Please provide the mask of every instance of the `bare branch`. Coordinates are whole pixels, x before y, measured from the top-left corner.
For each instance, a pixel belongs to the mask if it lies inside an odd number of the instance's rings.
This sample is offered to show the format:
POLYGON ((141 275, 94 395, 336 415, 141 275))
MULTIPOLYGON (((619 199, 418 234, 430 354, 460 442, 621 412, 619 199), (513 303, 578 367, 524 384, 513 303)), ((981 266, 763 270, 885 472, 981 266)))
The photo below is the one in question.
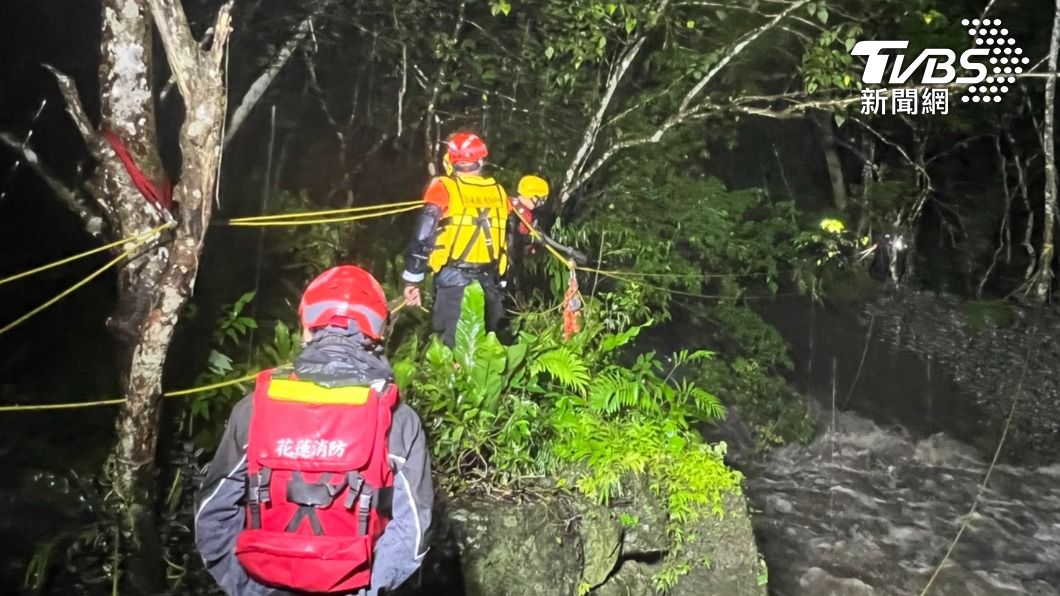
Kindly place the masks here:
POLYGON ((80 217, 87 231, 94 236, 100 237, 103 226, 103 221, 101 217, 91 212, 83 196, 74 188, 68 186, 59 179, 42 161, 37 153, 30 148, 27 144, 20 141, 9 133, 0 132, 0 143, 19 154, 21 158, 45 183, 60 200, 72 211, 80 217))
POLYGON ((51 72, 56 78, 59 88, 65 100, 65 108, 77 127, 92 155, 98 158, 100 145, 95 128, 88 117, 81 102, 76 85, 72 79, 55 68, 48 64, 42 64, 44 68, 51 72))
MULTIPOLYGON (((436 164, 438 149, 436 140, 440 135, 440 121, 436 112, 436 106, 441 89, 446 80, 449 63, 449 59, 445 58, 438 71, 424 115, 424 135, 425 145, 428 161, 428 170, 431 176, 436 175, 436 164), (433 129, 436 138, 432 140, 432 123, 434 124, 433 129)), ((467 0, 461 0, 458 7, 456 20, 450 38, 455 46, 465 22, 465 12, 467 0)))
POLYGON ((604 94, 597 109, 585 131, 581 144, 576 153, 565 174, 559 195, 561 204, 566 203, 575 188, 573 184, 576 176, 581 173, 594 146, 606 113, 609 109, 616 90, 644 44, 646 37, 642 34, 634 43, 625 50, 609 75, 604 94))
POLYGON ((311 31, 313 19, 319 17, 332 1, 325 0, 317 3, 311 13, 302 20, 295 29, 290 37, 274 55, 265 69, 250 86, 244 95, 239 105, 233 113, 227 126, 224 142, 226 146, 241 127, 252 110, 259 102, 267 90, 293 54, 303 43, 311 31))
POLYGON ((1058 64, 1058 54, 1060 54, 1060 0, 1056 1, 1048 61, 1048 71, 1051 76, 1046 80, 1045 91, 1044 120, 1041 134, 1044 150, 1044 168, 1045 180, 1044 187, 1042 244, 1034 286, 1035 295, 1038 301, 1043 304, 1048 301, 1053 277, 1054 233, 1056 227, 1058 186, 1055 155, 1055 104, 1058 64))
POLYGON ((900 154, 906 162, 929 182, 928 190, 931 190, 930 181, 928 174, 920 164, 910 156, 906 150, 898 144, 889 139, 872 127, 866 122, 858 118, 854 118, 851 120, 864 128, 874 136, 900 154))
POLYGON ((991 263, 983 275, 977 289, 976 297, 981 298, 984 292, 985 287, 998 263, 1000 255, 1008 248, 1010 256, 1011 252, 1011 227, 1009 222, 1012 203, 1012 194, 1009 182, 1007 160, 1002 149, 1002 140, 1000 135, 994 135, 995 148, 998 158, 1003 194, 1005 201, 1003 212, 1003 216, 998 234, 998 246, 992 256, 991 263))
MULTIPOLYGON (((187 99, 190 95, 190 87, 195 84, 195 76, 199 69, 202 55, 193 37, 182 3, 178 0, 147 0, 157 30, 162 39, 168 62, 181 94, 187 99)), ((221 13, 230 12, 231 1, 222 8, 221 13)), ((220 37, 227 38, 227 33, 222 33, 220 37)), ((217 44, 215 35, 215 46, 224 44, 217 44)), ((219 14, 218 23, 222 19, 219 14)), ((216 26, 214 31, 220 31, 216 26)))
POLYGON ((745 35, 717 62, 685 96, 676 115, 679 120, 688 110, 690 105, 698 96, 705 86, 711 82, 722 70, 752 42, 775 26, 792 12, 808 4, 811 0, 800 0, 775 16, 769 21, 745 35))
POLYGON ((794 11, 805 6, 811 0, 797 0, 767 22, 747 33, 710 69, 699 80, 684 96, 676 112, 668 118, 650 135, 616 143, 609 148, 589 166, 580 170, 579 174, 565 185, 560 196, 562 202, 568 200, 578 188, 586 182, 621 150, 641 145, 660 142, 666 133, 676 126, 703 116, 703 111, 692 107, 705 87, 736 57, 748 46, 762 35, 775 27, 794 11))
POLYGON ((407 46, 402 44, 402 57, 401 84, 398 92, 397 99, 396 130, 396 137, 399 138, 403 135, 403 111, 408 80, 408 57, 407 46))

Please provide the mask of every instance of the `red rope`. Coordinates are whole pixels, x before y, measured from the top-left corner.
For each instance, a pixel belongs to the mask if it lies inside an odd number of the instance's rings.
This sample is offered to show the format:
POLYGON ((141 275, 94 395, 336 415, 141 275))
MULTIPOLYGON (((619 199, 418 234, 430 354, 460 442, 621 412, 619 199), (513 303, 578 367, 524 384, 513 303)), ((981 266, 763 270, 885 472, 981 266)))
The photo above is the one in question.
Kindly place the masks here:
POLYGON ((172 194, 173 186, 168 177, 163 174, 162 185, 157 185, 146 176, 138 166, 128 149, 114 131, 103 131, 101 134, 115 152, 124 165, 134 185, 147 200, 160 209, 171 211, 173 206, 172 194))
POLYGON ((563 310, 564 341, 568 341, 573 334, 578 332, 581 328, 579 320, 579 316, 582 305, 582 297, 579 290, 578 282, 573 268, 570 273, 568 288, 566 292, 562 306, 563 310))

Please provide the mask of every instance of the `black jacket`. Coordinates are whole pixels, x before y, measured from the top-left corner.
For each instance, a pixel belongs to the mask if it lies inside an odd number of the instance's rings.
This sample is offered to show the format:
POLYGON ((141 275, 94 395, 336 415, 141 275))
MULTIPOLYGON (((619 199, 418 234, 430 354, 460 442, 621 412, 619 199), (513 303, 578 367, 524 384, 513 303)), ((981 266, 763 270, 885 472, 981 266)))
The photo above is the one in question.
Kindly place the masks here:
MULTIPOLYGON (((248 576, 234 554, 237 536, 244 526, 245 516, 243 505, 247 479, 246 447, 253 402, 249 395, 234 406, 223 437, 196 498, 195 526, 196 544, 208 571, 228 596, 283 596, 290 593, 261 585, 248 576)), ((426 550, 426 534, 431 522, 433 498, 429 456, 421 421, 415 412, 404 403, 395 407, 389 438, 389 458, 395 473, 393 515, 375 549, 371 587, 357 594, 365 596, 374 596, 382 590, 394 590, 419 568, 426 550)), ((309 380, 328 386, 362 384, 366 381, 382 384, 389 381, 391 372, 386 361, 362 347, 363 337, 343 332, 325 332, 315 337, 294 365, 300 380, 309 380)))

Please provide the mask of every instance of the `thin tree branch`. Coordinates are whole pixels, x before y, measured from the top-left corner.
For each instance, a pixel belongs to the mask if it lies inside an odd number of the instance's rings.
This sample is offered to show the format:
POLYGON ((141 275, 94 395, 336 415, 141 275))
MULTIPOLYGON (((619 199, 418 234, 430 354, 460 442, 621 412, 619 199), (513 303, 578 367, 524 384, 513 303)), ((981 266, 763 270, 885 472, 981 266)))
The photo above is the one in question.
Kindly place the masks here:
POLYGON ((585 131, 581 144, 578 149, 565 174, 559 195, 561 205, 566 203, 576 188, 573 184, 576 178, 583 170, 590 154, 593 149, 605 116, 610 106, 616 90, 631 65, 639 53, 647 37, 643 33, 635 42, 624 51, 619 60, 609 75, 604 94, 597 109, 585 131))
POLYGON ((65 110, 69 114, 93 157, 99 158, 99 142, 96 130, 84 109, 76 85, 72 79, 49 64, 41 65, 54 75, 57 81, 59 89, 65 100, 65 110))
POLYGON ((692 105, 699 97, 704 88, 736 57, 748 46, 762 35, 775 27, 786 17, 796 10, 805 6, 811 0, 798 0, 767 22, 744 35, 684 96, 676 112, 668 118, 650 135, 616 143, 609 148, 589 166, 581 170, 580 174, 564 187, 561 201, 566 201, 578 188, 584 184, 619 152, 625 149, 641 145, 660 142, 666 133, 673 127, 702 116, 699 110, 692 109, 692 105))
POLYGON ((224 140, 226 146, 242 126, 249 114, 258 103, 293 54, 303 43, 311 31, 313 19, 319 17, 327 8, 331 4, 331 0, 324 0, 316 3, 311 13, 302 20, 295 29, 290 37, 274 55, 267 66, 250 86, 244 95, 239 105, 232 114, 228 124, 224 140))
MULTIPOLYGON (((156 28, 162 40, 171 72, 183 97, 187 100, 191 96, 191 87, 197 84, 197 76, 202 68, 203 55, 191 32, 190 26, 180 0, 147 0, 156 28)), ((216 23, 221 24, 222 20, 227 25, 232 4, 231 0, 222 7, 216 23)), ((215 25, 214 47, 223 46, 228 34, 215 25), (223 43, 217 43, 220 38, 223 43)))
POLYGON ((66 185, 42 162, 39 155, 26 144, 20 141, 9 133, 0 132, 0 143, 19 154, 21 158, 43 181, 66 206, 80 217, 87 231, 93 236, 100 237, 103 229, 103 219, 90 210, 87 202, 77 189, 66 185))

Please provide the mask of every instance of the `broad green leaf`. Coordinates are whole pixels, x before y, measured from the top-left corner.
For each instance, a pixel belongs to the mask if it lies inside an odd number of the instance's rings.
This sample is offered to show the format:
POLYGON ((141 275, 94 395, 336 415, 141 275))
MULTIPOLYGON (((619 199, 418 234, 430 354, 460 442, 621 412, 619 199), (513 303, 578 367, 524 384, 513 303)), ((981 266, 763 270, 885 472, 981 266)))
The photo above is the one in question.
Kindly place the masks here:
POLYGON ((457 324, 455 343, 453 352, 456 360, 463 367, 472 368, 479 343, 485 338, 485 301, 484 292, 479 282, 474 282, 465 288, 462 299, 460 319, 457 324))
POLYGON ((232 360, 226 355, 215 350, 211 350, 208 360, 212 369, 219 374, 224 374, 232 370, 232 360))
POLYGON ((233 306, 232 312, 233 316, 240 314, 245 306, 254 298, 255 292, 251 291, 244 294, 237 300, 233 306))

